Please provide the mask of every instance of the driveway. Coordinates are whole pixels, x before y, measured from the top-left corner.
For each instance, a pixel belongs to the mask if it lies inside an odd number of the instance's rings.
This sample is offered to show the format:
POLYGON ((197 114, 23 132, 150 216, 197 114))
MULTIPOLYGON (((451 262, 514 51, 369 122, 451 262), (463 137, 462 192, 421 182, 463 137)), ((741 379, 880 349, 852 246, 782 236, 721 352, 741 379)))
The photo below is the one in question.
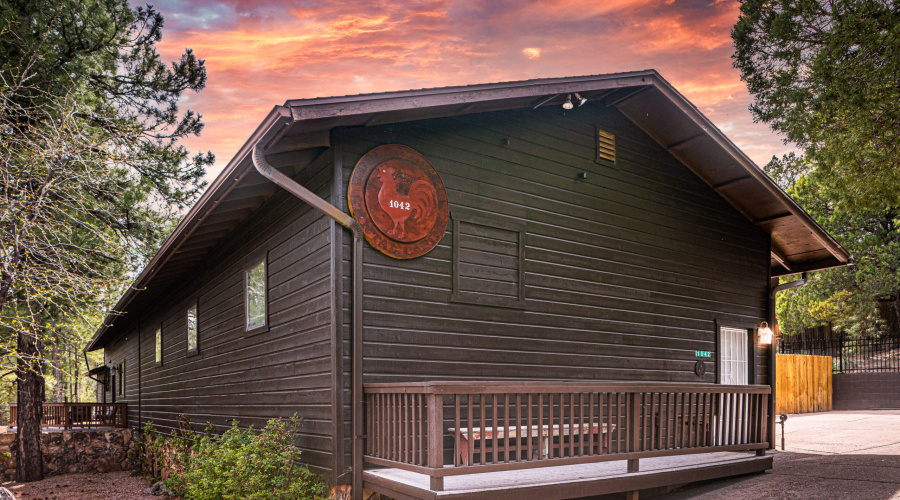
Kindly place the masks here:
POLYGON ((774 456, 774 469, 765 473, 714 481, 685 488, 658 498, 668 500, 695 499, 842 499, 865 500, 900 498, 900 410, 878 411, 844 411, 790 416, 785 425, 785 451, 781 451, 781 426, 777 425, 776 442, 779 450, 771 452, 774 456))

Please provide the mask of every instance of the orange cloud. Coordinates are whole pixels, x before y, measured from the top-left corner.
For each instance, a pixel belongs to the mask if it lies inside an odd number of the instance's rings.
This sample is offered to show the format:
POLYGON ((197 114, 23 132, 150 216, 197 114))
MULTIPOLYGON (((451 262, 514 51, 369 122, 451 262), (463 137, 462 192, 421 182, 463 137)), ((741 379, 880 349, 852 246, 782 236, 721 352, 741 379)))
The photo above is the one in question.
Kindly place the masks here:
POLYGON ((593 74, 652 68, 659 71, 760 164, 788 149, 764 125, 753 124, 747 108, 750 99, 737 71, 732 68, 730 30, 737 18, 739 5, 735 0, 678 0, 670 2, 647 0, 537 0, 447 1, 441 0, 381 1, 359 0, 199 0, 189 3, 165 0, 155 5, 168 20, 159 49, 164 57, 175 58, 188 46, 207 62, 209 86, 200 94, 186 96, 183 105, 202 113, 206 126, 202 136, 185 142, 192 149, 213 150, 219 159, 212 177, 230 158, 271 107, 289 99, 536 78, 593 74))
POLYGON ((541 55, 541 49, 539 48, 526 48, 522 50, 522 52, 527 58, 532 59, 536 59, 540 57, 541 55))

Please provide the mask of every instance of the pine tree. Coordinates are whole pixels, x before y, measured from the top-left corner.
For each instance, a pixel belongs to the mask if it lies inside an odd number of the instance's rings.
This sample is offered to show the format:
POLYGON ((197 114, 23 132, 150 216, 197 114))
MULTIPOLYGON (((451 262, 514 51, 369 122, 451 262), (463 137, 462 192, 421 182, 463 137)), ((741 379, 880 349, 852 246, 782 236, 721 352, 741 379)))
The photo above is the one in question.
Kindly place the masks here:
POLYGON ((207 79, 204 64, 188 48, 179 60, 166 65, 154 47, 161 40, 163 17, 150 6, 131 8, 125 0, 13 0, 0 3, 0 245, 0 323, 6 356, 16 360, 19 411, 18 442, 18 480, 29 481, 41 479, 40 429, 44 391, 43 371, 47 345, 74 329, 65 327, 108 307, 111 298, 117 296, 126 275, 140 267, 165 234, 159 230, 202 190, 205 169, 214 159, 211 153, 193 156, 177 141, 202 130, 201 117, 191 111, 179 112, 178 101, 185 91, 201 91, 207 79))
POLYGON ((815 165, 825 195, 844 205, 877 209, 900 206, 900 3, 896 0, 743 0, 739 20, 731 33, 736 47, 734 62, 754 99, 751 110, 755 118, 768 124, 787 139, 803 148, 806 158, 815 165))

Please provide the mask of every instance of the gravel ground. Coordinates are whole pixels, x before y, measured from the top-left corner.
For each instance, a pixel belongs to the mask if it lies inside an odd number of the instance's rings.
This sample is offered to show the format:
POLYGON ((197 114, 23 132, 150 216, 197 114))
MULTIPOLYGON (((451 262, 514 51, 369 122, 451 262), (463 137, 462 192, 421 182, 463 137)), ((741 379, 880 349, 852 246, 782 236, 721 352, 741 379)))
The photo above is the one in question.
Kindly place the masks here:
POLYGON ((156 497, 142 494, 141 490, 147 487, 146 481, 141 477, 132 476, 130 470, 120 472, 71 474, 51 477, 40 481, 29 483, 18 483, 10 482, 2 484, 15 494, 17 499, 28 500, 146 500, 164 497, 156 497))

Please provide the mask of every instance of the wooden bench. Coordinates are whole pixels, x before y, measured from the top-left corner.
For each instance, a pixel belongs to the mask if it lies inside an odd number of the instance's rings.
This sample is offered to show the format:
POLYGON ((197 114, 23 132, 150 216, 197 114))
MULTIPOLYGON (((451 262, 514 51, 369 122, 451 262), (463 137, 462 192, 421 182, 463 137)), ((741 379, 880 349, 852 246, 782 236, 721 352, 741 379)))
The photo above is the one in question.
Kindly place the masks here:
MULTIPOLYGON (((586 435, 583 442, 576 442, 573 447, 585 454, 590 451, 596 454, 604 454, 608 452, 609 434, 615 430, 615 425, 599 424, 575 424, 571 430, 569 425, 531 425, 531 439, 540 439, 540 447, 532 447, 532 456, 525 460, 535 460, 539 451, 541 459, 549 459, 551 446, 554 450, 563 446, 562 439, 569 435, 573 440, 576 436, 586 435), (593 444, 593 450, 585 450, 580 447, 587 447, 593 444), (596 438, 588 438, 588 434, 596 435, 596 438)), ((472 446, 472 457, 486 453, 494 453, 495 447, 484 444, 484 450, 474 444, 481 440, 503 440, 504 444, 497 443, 496 450, 498 454, 502 451, 509 455, 517 452, 520 447, 527 453, 527 447, 516 441, 529 438, 529 426, 488 427, 483 430, 479 428, 459 428, 459 439, 455 440, 455 451, 459 456, 461 465, 469 465, 469 447, 472 446)), ((451 428, 447 430, 455 437, 457 429, 451 428)))

